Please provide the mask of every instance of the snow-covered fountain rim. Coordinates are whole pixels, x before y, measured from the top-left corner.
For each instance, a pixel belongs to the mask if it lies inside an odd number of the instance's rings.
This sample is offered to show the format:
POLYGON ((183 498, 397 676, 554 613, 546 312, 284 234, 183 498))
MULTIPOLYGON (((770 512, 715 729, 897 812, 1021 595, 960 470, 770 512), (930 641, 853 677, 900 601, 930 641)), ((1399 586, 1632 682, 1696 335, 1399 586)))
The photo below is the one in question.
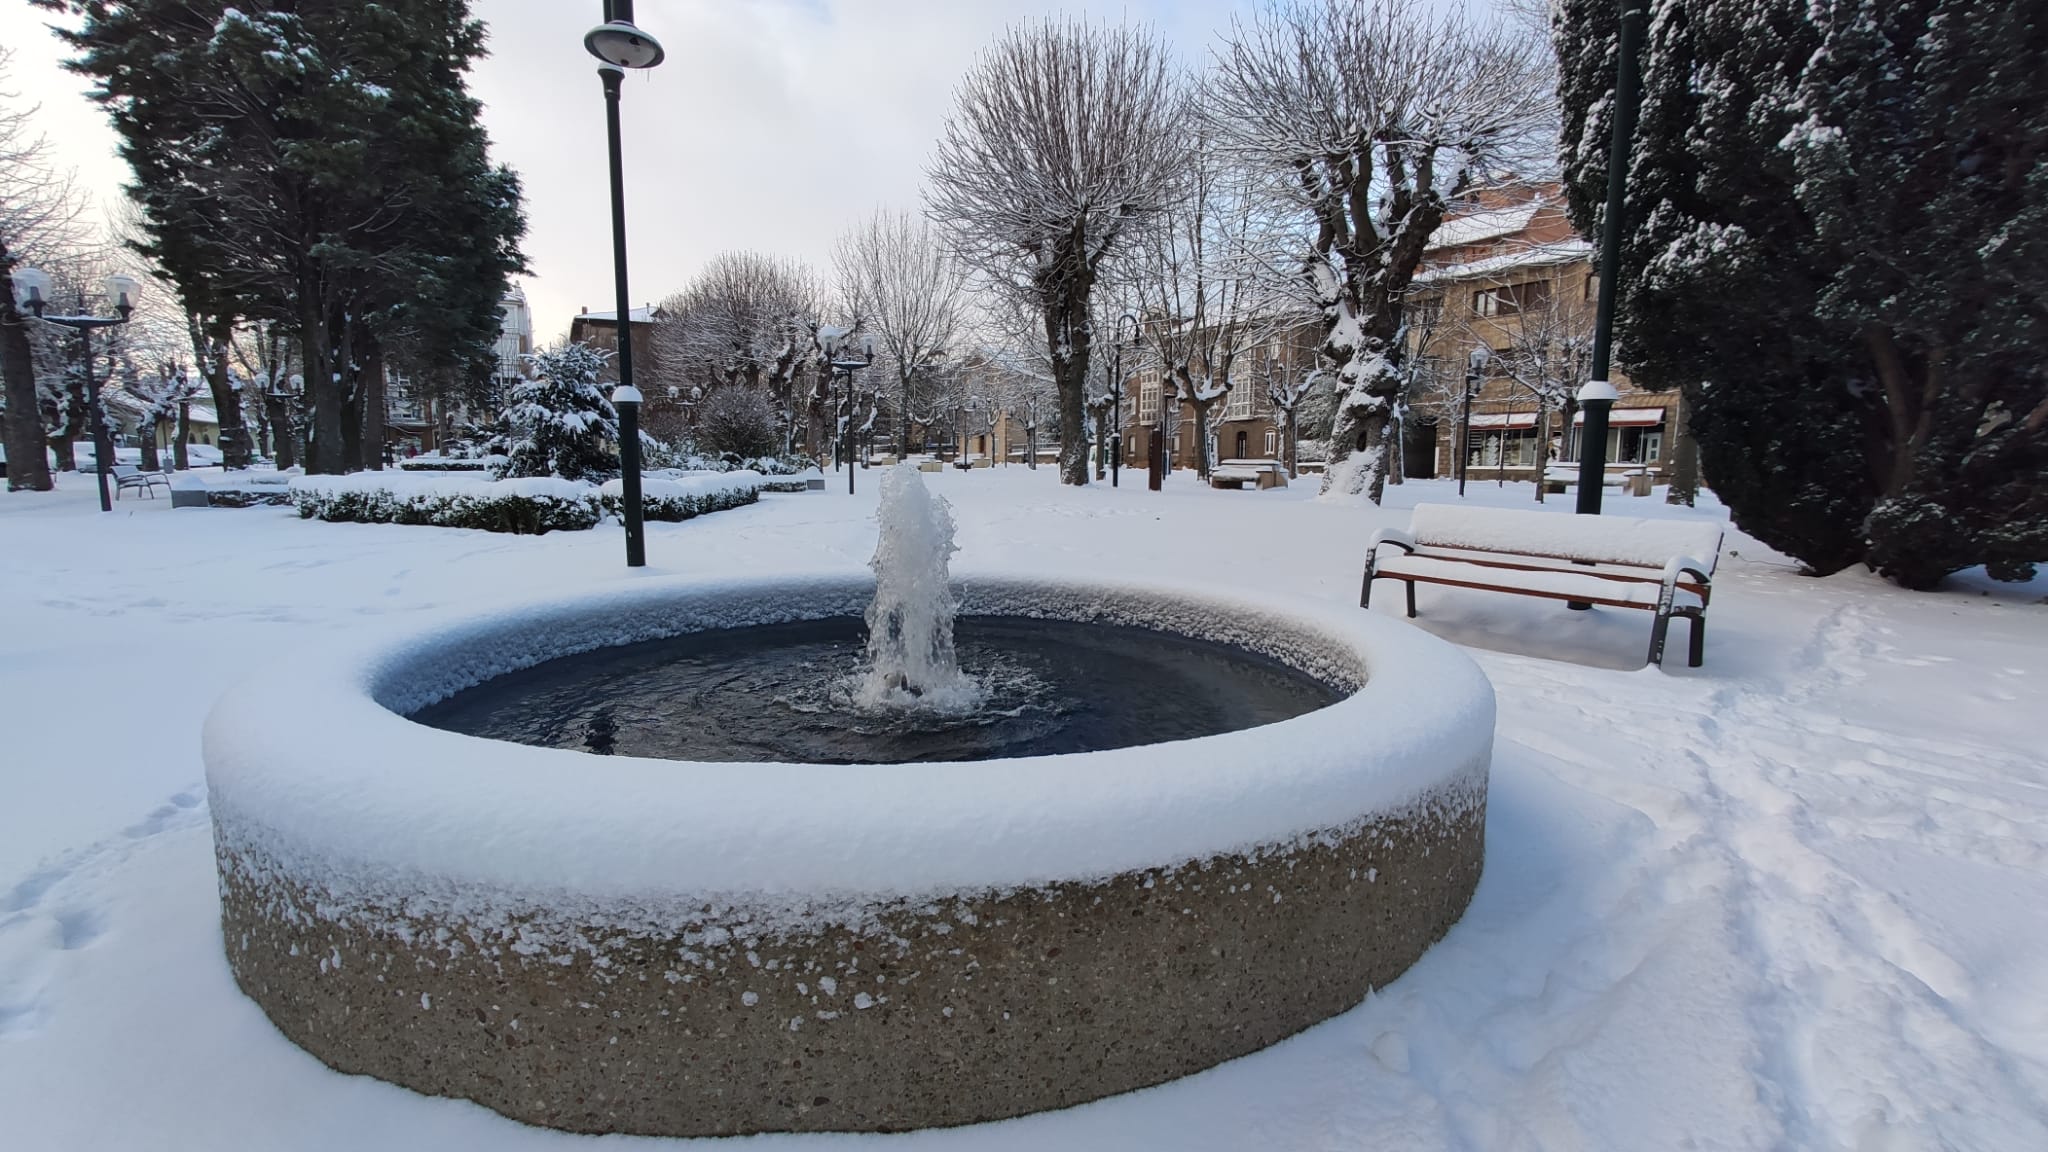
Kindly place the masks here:
POLYGON ((1094 880, 1236 853, 1271 852, 1362 821, 1473 795, 1490 759, 1495 708, 1490 683, 1457 648, 1395 619, 1274 597, 1132 582, 962 574, 963 612, 1135 624, 1228 643, 1281 658, 1333 685, 1355 690, 1332 705, 1279 723, 1162 745, 995 761, 882 765, 720 764, 592 754, 482 739, 426 727, 402 715, 463 688, 560 655, 713 628, 859 614, 874 586, 867 572, 759 579, 642 581, 474 616, 230 692, 206 719, 204 749, 215 821, 234 850, 319 884, 335 899, 382 898, 414 886, 605 900, 892 899, 1094 880))

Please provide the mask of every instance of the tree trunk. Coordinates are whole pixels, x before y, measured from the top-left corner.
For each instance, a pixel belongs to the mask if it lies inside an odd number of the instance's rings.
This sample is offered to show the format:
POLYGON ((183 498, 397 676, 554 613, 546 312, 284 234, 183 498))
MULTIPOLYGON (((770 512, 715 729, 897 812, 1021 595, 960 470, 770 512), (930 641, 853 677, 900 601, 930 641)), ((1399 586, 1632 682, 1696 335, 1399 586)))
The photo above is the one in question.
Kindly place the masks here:
POLYGON ((1061 483, 1085 487, 1090 481, 1086 440, 1086 393, 1092 333, 1089 326, 1088 307, 1094 275, 1075 239, 1067 239, 1056 254, 1051 271, 1041 274, 1039 287, 1058 403, 1061 438, 1061 483))
POLYGON ((340 474, 344 471, 342 398, 329 343, 324 309, 318 297, 306 297, 307 285, 301 284, 301 334, 305 384, 312 411, 306 446, 306 471, 311 474, 340 474))
POLYGON ((1535 501, 1541 503, 1545 502, 1546 473, 1549 457, 1548 433, 1550 412, 1546 405, 1539 401, 1537 425, 1535 468, 1535 501))
POLYGON ((190 437, 189 401, 180 400, 178 408, 173 449, 175 471, 185 471, 189 469, 189 458, 188 445, 190 437))
POLYGON ((1697 445, 1690 432, 1690 408, 1681 391, 1677 408, 1671 459, 1671 476, 1666 498, 1667 504, 1695 506, 1699 481, 1698 454, 1697 445))
POLYGON ((4 439, 7 461, 7 486, 10 491, 50 491, 53 487, 46 452, 44 430, 36 387, 33 357, 25 318, 17 316, 12 305, 13 289, 11 276, 0 276, 0 335, 0 379, 4 379, 7 402, 4 439))
POLYGON ((230 373, 229 346, 233 333, 233 317, 202 317, 194 315, 189 322, 195 360, 206 383, 215 410, 217 423, 217 444, 223 455, 223 469, 246 469, 251 461, 251 445, 240 396, 230 373))
POLYGON ((138 435, 142 470, 149 472, 156 472, 161 470, 158 440, 160 420, 154 416, 150 416, 142 422, 138 435))

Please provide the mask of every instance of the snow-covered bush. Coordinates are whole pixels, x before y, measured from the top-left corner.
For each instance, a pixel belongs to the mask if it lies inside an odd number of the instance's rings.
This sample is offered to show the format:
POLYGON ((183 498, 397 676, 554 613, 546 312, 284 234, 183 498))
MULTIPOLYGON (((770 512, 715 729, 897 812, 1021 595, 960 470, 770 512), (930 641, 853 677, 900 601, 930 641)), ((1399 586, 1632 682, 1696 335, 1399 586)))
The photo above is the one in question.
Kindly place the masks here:
POLYGON ((535 376, 512 385, 492 450, 506 455, 500 478, 557 476, 568 480, 596 480, 618 475, 618 414, 597 382, 609 356, 582 343, 561 345, 530 356, 535 376))
MULTIPOLYGON (((718 475, 699 475, 676 479, 642 478, 643 518, 654 521, 680 522, 700 515, 756 503, 766 480, 757 472, 744 471, 718 475)), ((607 514, 620 515, 623 509, 623 483, 613 479, 601 487, 602 504, 607 514)))
POLYGON ((744 457, 756 457, 770 455, 780 443, 774 407, 764 390, 742 386, 730 386, 712 390, 697 407, 696 441, 706 452, 744 457))
POLYGON ((518 534, 541 534, 549 531, 587 529, 598 523, 604 513, 597 487, 556 478, 517 478, 496 481, 382 476, 360 473, 341 477, 300 477, 291 482, 290 499, 302 518, 336 522, 384 523, 466 528, 518 534))

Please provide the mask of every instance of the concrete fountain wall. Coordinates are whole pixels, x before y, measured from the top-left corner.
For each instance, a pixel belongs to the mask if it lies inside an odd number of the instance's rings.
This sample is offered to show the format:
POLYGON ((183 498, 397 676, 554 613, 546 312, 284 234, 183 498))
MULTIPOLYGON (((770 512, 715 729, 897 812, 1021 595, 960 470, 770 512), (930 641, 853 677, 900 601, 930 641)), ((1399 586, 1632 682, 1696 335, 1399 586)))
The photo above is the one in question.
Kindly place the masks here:
POLYGON ((896 1130, 1003 1118, 1153 1085, 1256 1050, 1350 1007, 1412 965, 1462 914, 1480 874, 1494 701, 1483 675, 1457 650, 1391 619, 1132 586, 969 578, 962 611, 1136 624, 1216 639, 1277 657, 1352 694, 1333 706, 1275 725, 1165 745, 975 764, 855 767, 696 764, 608 757, 473 739, 412 724, 402 715, 489 677, 571 652, 709 628, 860 613, 873 583, 852 576, 747 583, 654 583, 471 621, 279 684, 259 684, 228 697, 208 719, 205 742, 228 959, 236 981, 287 1037, 335 1068, 478 1103, 521 1121, 578 1131, 689 1135, 789 1130, 896 1130))

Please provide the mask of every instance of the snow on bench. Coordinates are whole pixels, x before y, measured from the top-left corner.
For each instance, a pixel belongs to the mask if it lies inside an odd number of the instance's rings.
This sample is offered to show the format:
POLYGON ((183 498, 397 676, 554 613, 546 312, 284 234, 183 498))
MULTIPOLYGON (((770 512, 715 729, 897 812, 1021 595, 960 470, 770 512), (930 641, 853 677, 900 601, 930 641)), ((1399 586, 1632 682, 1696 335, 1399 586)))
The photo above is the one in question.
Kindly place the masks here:
POLYGON ((1370 542, 1360 602, 1368 608, 1374 579, 1395 579, 1406 583, 1408 616, 1416 616, 1414 584, 1430 583, 1653 611, 1654 615, 1649 662, 1661 664, 1670 618, 1680 616, 1689 620, 1689 664, 1697 668, 1703 661, 1703 617, 1722 540, 1722 527, 1710 523, 1421 504, 1414 509, 1409 530, 1381 529, 1370 542))

